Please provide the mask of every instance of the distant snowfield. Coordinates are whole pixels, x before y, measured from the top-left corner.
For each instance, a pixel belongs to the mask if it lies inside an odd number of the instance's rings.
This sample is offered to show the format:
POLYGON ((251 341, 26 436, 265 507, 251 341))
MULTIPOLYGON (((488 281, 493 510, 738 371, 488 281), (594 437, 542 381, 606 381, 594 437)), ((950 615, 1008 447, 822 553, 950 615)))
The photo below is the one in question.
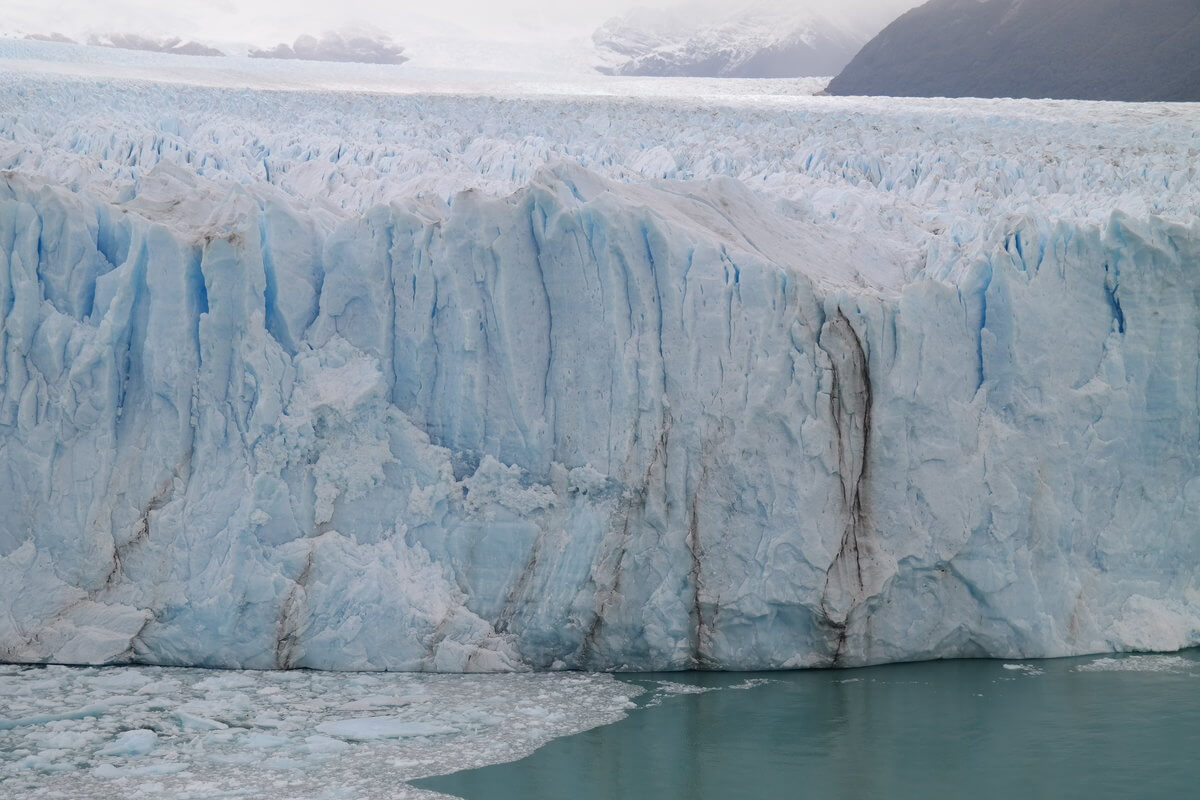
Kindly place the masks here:
POLYGON ((430 54, 398 67, 203 59, 4 40, 0 61, 0 509, 0 660, 414 671, 809 667, 982 655, 1011 659, 1200 645, 1200 578, 1194 570, 1200 514, 1200 272, 1200 106, 814 97, 820 82, 606 78, 563 63, 495 57, 513 72, 451 70, 430 54))

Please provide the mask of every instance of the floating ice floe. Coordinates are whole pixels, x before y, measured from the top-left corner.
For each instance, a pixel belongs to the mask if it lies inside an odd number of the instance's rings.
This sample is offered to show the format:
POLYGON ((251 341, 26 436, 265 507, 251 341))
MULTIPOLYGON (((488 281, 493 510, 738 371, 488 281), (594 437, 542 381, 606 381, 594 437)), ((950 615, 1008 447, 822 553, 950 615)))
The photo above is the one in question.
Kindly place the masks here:
POLYGON ((1019 672, 1031 676, 1040 675, 1044 673, 1043 669, 1034 665, 1028 664, 1005 663, 1003 666, 1004 670, 1019 672))
POLYGON ((1118 657, 1100 658, 1078 666, 1076 670, 1082 672, 1151 672, 1174 673, 1193 673, 1200 672, 1200 664, 1196 660, 1172 655, 1128 655, 1118 657))

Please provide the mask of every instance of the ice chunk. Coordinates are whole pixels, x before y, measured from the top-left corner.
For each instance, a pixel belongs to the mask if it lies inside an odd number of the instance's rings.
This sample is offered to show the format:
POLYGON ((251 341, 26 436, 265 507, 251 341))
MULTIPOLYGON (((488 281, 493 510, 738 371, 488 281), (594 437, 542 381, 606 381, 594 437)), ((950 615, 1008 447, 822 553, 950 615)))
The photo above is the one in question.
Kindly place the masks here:
POLYGON ((388 717, 362 717, 328 722, 318 724, 317 730, 329 736, 352 741, 367 741, 381 739, 395 739, 454 734, 458 729, 448 725, 388 717))
POLYGON ((116 739, 96 752, 96 756, 133 756, 144 755, 153 751, 159 738, 154 730, 136 729, 123 732, 116 739))
POLYGON ((176 711, 175 716, 182 729, 189 732, 217 730, 224 729, 229 726, 221 722, 181 711, 176 711))
POLYGON ((338 708, 342 711, 361 711, 384 708, 405 706, 415 702, 420 702, 430 700, 427 696, 420 695, 400 696, 370 695, 345 704, 338 708))
POLYGON ((1079 672, 1164 672, 1185 673, 1198 671, 1197 662, 1183 657, 1166 655, 1142 655, 1095 659, 1076 668, 1079 672))
POLYGON ((1019 672, 1029 676, 1033 676, 1043 674, 1044 670, 1034 665, 1028 664, 1011 664, 1007 663, 1002 665, 1005 670, 1019 672))
POLYGON ((332 754, 342 752, 351 746, 345 742, 339 739, 326 736, 316 735, 306 737, 305 741, 308 752, 316 754, 332 754))
POLYGON ((99 717, 108 712, 108 706, 97 704, 69 711, 45 714, 36 714, 23 717, 5 719, 0 717, 0 730, 10 730, 26 726, 41 725, 48 723, 69 720, 78 720, 99 717))
POLYGON ((187 769, 187 764, 177 763, 163 763, 121 767, 107 763, 101 764, 94 768, 93 774, 101 778, 123 778, 166 775, 182 772, 187 769))

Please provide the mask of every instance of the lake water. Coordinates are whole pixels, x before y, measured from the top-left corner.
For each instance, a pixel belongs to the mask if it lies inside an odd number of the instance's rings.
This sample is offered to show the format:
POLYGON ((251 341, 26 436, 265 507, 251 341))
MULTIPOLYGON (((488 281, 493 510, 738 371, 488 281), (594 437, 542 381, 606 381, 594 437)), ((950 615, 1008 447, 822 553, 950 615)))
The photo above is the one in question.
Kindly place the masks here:
POLYGON ((704 673, 627 676, 569 673, 478 675, 218 671, 153 667, 71 668, 0 665, 0 800, 158 800, 436 800, 450 794, 472 800, 582 800, 812 798, 1191 798, 1200 786, 1200 651, 1036 662, 956 661, 849 670, 754 674, 704 673))
POLYGON ((1200 794, 1200 652, 1175 654, 1073 659, 1029 662, 959 661, 898 665, 849 671, 817 671, 752 675, 705 673, 626 677, 649 691, 625 720, 551 742, 523 760, 414 782, 418 786, 474 800, 584 800, 796 798, 1124 798, 1187 798, 1200 794))

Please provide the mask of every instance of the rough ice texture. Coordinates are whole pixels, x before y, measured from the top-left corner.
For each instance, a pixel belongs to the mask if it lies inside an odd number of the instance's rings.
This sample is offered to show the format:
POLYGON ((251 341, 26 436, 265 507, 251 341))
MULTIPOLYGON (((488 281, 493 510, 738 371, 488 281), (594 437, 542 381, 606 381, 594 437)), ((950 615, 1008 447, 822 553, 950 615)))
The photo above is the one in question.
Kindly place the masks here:
POLYGON ((537 668, 776 668, 983 655, 1017 658, 1134 649, 1172 649, 1200 643, 1200 245, 1197 110, 1190 106, 753 97, 738 101, 405 96, 237 91, 33 75, 27 66, 0 74, 0 655, 7 661, 456 671, 537 668))
POLYGON ((606 675, 569 673, 460 676, 377 674, 345 675, 310 671, 236 672, 147 667, 73 668, 58 666, 39 668, 0 665, 0 780, 8 797, 24 800, 131 797, 304 799, 321 798, 388 798, 392 800, 446 800, 447 795, 413 787, 406 781, 523 758, 548 741, 622 719, 640 689, 606 675))

